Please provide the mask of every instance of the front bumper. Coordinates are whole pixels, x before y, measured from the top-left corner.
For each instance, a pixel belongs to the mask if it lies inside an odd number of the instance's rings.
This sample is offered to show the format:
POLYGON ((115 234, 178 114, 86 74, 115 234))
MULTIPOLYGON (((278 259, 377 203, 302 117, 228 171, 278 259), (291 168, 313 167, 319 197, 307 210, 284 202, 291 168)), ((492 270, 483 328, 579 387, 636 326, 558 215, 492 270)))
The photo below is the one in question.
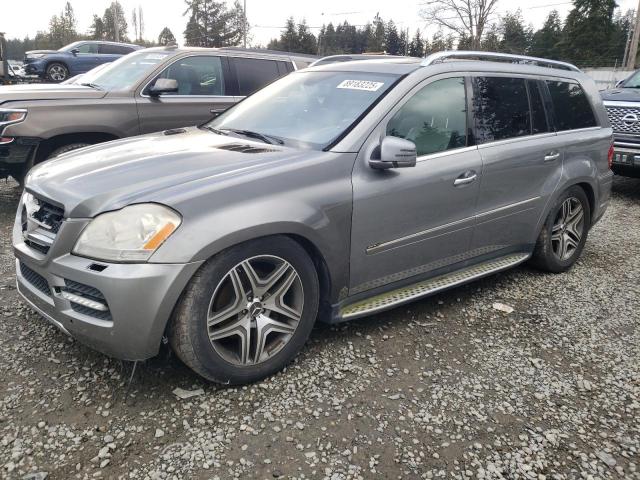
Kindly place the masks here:
POLYGON ((614 157, 612 166, 612 170, 617 174, 625 176, 636 177, 640 177, 640 137, 625 135, 614 135, 614 157))
POLYGON ((73 242, 87 221, 68 220, 63 223, 57 238, 50 251, 45 254, 36 251, 25 244, 19 222, 14 226, 13 239, 16 268, 17 289, 28 304, 61 330, 94 349, 113 357, 124 360, 143 360, 157 355, 168 320, 185 286, 202 262, 183 264, 112 264, 75 256, 68 253, 71 248, 66 240, 74 237, 73 242), (105 304, 107 311, 95 310, 77 302, 79 297, 89 300, 88 305, 105 304))
POLYGON ((34 154, 40 141, 38 138, 24 137, 17 137, 10 143, 0 145, 0 169, 8 169, 27 164, 30 159, 34 154))
POLYGON ((46 59, 36 59, 34 60, 25 60, 24 66, 24 70, 26 75, 34 75, 43 76, 46 72, 46 59))

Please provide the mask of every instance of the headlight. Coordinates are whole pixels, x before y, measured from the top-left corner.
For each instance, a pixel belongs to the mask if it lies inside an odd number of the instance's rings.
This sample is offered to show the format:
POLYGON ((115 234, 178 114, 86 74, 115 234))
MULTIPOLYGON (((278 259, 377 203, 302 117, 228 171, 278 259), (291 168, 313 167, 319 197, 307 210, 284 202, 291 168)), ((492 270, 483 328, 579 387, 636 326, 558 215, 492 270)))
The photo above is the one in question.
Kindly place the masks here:
POLYGON ((24 109, 0 109, 0 126, 2 126, 23 121, 26 117, 28 111, 24 109))
POLYGON ((166 207, 156 204, 137 204, 112 212, 105 213, 95 217, 83 231, 72 252, 76 255, 108 261, 123 262, 142 262, 147 261, 159 246, 177 229, 181 222, 181 217, 174 211, 166 207))
POLYGON ((27 57, 27 59, 37 59, 44 58, 46 54, 29 54, 27 57))

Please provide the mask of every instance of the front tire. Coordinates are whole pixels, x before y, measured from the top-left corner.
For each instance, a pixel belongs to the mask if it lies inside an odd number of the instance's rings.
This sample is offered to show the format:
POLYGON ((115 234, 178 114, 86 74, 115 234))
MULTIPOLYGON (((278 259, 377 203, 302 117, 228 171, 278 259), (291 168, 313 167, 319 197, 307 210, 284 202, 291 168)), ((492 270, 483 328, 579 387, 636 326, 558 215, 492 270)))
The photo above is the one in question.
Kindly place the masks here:
POLYGON ((202 266, 188 285, 175 311, 169 327, 170 344, 180 359, 195 372, 211 381, 227 384, 245 384, 260 380, 284 368, 299 352, 308 338, 317 317, 319 300, 319 281, 313 262, 304 249, 292 239, 282 236, 274 236, 248 242, 229 249, 215 256, 202 266))
POLYGON ((537 241, 531 261, 533 265, 543 270, 555 273, 560 273, 569 270, 579 258, 586 242, 591 223, 590 203, 583 189, 577 186, 572 186, 561 195, 547 217, 537 241))
POLYGON ((54 150, 47 156, 47 160, 54 158, 62 154, 75 150, 86 147, 92 145, 88 143, 73 143, 71 144, 65 145, 54 150))
POLYGON ((53 62, 47 66, 46 71, 46 78, 51 81, 58 83, 64 81, 69 78, 69 71, 66 65, 58 62, 53 62))

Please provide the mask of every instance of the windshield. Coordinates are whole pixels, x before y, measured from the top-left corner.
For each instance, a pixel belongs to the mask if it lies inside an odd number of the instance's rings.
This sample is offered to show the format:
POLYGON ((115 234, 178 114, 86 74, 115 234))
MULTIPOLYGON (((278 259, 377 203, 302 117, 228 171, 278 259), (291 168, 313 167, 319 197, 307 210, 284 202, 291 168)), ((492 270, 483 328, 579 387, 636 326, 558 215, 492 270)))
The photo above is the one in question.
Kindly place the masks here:
POLYGON ((637 72, 633 74, 633 75, 623 82, 622 86, 626 88, 640 88, 640 71, 637 72))
POLYGON ((104 90, 125 90, 134 86, 143 79, 160 63, 167 57, 173 53, 169 52, 143 52, 137 52, 124 56, 103 68, 95 71, 91 71, 87 73, 81 78, 80 83, 91 85, 104 90))
POLYGON ((78 41, 64 46, 57 51, 64 52, 69 52, 80 44, 83 43, 78 41))
POLYGON ((344 132, 396 82, 400 75, 359 72, 319 72, 308 71, 291 74, 273 83, 249 97, 204 126, 222 131, 251 132, 278 139, 291 146, 321 150, 328 146, 344 132))

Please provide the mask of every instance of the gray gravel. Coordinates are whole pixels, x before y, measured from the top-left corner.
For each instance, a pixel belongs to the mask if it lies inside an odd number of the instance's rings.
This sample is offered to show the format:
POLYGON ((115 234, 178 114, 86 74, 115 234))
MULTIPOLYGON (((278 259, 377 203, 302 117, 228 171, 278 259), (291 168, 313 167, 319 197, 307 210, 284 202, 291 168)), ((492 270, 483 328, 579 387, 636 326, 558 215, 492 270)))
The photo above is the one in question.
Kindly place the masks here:
POLYGON ((131 365, 103 357, 58 332, 20 302, 14 288, 10 230, 19 193, 14 183, 0 185, 0 476, 8 478, 56 479, 85 478, 421 478, 469 478, 552 479, 640 478, 640 181, 616 178, 613 202, 604 220, 592 230, 583 258, 568 275, 544 275, 525 266, 393 311, 334 328, 317 326, 304 352, 286 371, 258 384, 242 388, 222 388, 203 382, 167 352, 139 366, 128 388, 131 365), (492 307, 497 302, 514 308, 510 314, 492 307))

